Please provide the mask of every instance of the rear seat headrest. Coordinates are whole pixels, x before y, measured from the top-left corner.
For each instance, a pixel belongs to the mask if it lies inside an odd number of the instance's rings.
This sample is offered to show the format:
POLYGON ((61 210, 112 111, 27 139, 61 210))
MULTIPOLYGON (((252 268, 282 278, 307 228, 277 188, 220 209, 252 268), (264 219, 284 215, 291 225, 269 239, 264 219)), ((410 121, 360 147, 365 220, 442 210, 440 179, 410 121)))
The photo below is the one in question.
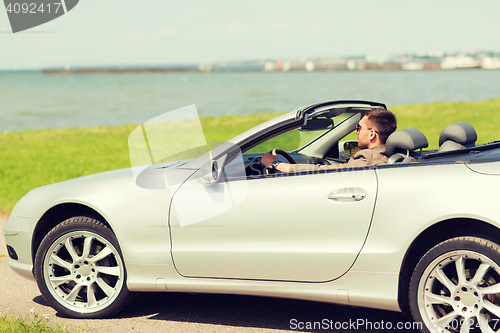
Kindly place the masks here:
POLYGON ((439 139, 439 146, 442 146, 446 141, 450 140, 465 146, 466 145, 474 144, 477 139, 477 134, 473 126, 466 122, 458 122, 449 125, 444 128, 441 133, 439 139))
POLYGON ((414 151, 414 150, 428 147, 428 142, 424 134, 420 130, 413 128, 409 128, 396 131, 389 136, 386 142, 386 155, 389 156, 393 155, 399 149, 406 151, 414 151))

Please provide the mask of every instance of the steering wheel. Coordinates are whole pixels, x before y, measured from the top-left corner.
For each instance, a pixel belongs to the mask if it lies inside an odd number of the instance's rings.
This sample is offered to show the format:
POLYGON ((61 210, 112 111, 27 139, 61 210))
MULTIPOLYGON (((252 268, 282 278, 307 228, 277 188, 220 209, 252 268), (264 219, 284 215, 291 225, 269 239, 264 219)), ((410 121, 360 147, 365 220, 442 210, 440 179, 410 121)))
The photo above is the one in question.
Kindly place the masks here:
MULTIPOLYGON (((275 149, 276 154, 282 155, 290 164, 296 164, 296 162, 288 153, 283 150, 279 149, 275 149)), ((270 153, 272 154, 272 150, 270 153)))
MULTIPOLYGON (((275 153, 281 155, 291 164, 296 164, 296 162, 286 151, 279 149, 274 149, 275 153)), ((267 175, 273 174, 277 171, 271 168, 264 168, 264 173, 267 175)), ((270 152, 272 155, 273 150, 271 150, 270 152)))

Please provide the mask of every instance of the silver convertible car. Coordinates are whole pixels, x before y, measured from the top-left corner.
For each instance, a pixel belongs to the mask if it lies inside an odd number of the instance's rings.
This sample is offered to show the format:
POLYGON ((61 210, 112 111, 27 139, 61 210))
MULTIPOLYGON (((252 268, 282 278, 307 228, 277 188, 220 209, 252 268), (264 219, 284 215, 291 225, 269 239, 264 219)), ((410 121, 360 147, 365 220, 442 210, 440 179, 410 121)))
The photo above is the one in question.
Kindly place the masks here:
POLYGON ((400 129, 388 137, 386 145, 387 163, 375 166, 289 173, 274 173, 262 167, 260 161, 262 154, 274 148, 281 148, 279 159, 291 163, 342 164, 359 149, 352 134, 365 111, 374 108, 385 108, 385 104, 363 101, 328 101, 299 108, 264 123, 222 144, 211 144, 210 149, 200 150, 189 131, 184 129, 185 121, 172 117, 164 128, 161 121, 146 123, 138 127, 129 138, 132 167, 83 177, 34 189, 18 202, 3 229, 12 269, 26 278, 35 279, 45 300, 62 315, 78 318, 100 318, 113 315, 124 307, 132 292, 148 291, 240 294, 301 299, 397 311, 409 311, 425 332, 494 332, 500 329, 500 211, 496 209, 492 199, 500 186, 500 141, 476 146, 477 133, 469 123, 460 122, 447 125, 439 137, 439 150, 427 150, 428 140, 418 128, 400 129), (191 142, 183 150, 173 145, 182 142, 191 142), (186 159, 186 151, 196 154, 186 159))

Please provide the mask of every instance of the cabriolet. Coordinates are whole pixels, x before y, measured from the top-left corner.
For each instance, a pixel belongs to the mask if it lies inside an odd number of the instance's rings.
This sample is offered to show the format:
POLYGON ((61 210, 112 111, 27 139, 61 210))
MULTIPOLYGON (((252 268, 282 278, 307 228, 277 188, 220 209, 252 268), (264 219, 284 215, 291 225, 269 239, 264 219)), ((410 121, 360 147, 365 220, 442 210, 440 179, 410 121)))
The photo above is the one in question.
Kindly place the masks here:
POLYGON ((417 128, 399 129, 386 140, 387 163, 374 166, 288 173, 274 172, 260 165, 261 155, 275 148, 282 148, 281 161, 329 165, 346 162, 358 149, 352 134, 365 111, 375 108, 386 108, 385 104, 365 101, 328 101, 301 107, 266 122, 222 144, 204 145, 197 118, 162 117, 139 126, 129 137, 131 167, 83 177, 34 189, 17 202, 3 230, 12 269, 23 276, 36 281, 45 300, 62 315, 78 318, 99 318, 111 316, 124 308, 132 292, 159 292, 224 293, 300 299, 412 313, 415 322, 421 322, 423 332, 491 332, 500 329, 500 212, 495 207, 494 198, 500 186, 500 141, 476 145, 477 133, 470 123, 456 122, 444 127, 439 137, 428 138, 417 128), (439 149, 428 151, 428 139, 439 143, 439 149))

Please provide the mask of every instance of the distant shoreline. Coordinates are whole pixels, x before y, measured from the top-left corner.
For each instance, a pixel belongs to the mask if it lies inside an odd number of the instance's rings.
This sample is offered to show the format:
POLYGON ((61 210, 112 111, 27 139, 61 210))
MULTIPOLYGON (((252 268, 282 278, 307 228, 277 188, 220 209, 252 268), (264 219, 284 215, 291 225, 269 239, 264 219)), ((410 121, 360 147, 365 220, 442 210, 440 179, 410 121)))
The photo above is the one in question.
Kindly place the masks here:
POLYGON ((41 71, 45 74, 81 74, 104 73, 136 73, 159 72, 200 72, 199 68, 193 67, 166 67, 162 68, 93 68, 75 69, 47 70, 41 71))
MULTIPOLYGON (((45 74, 91 74, 114 73, 169 73, 190 72, 209 73, 248 72, 272 72, 276 73, 297 72, 335 72, 358 71, 384 71, 407 70, 398 64, 393 64, 391 65, 366 65, 361 69, 336 68, 324 67, 317 67, 313 70, 307 70, 304 68, 294 68, 287 70, 283 70, 279 69, 275 70, 266 70, 265 68, 257 67, 224 67, 214 68, 184 67, 160 67, 150 68, 146 67, 118 68, 88 68, 66 69, 48 69, 41 71, 45 74)), ((429 64, 418 70, 440 70, 442 69, 439 64, 429 64)), ((468 69, 481 69, 481 67, 469 67, 468 69)))
POLYGON ((353 69, 345 68, 317 67, 313 70, 308 70, 304 68, 294 68, 286 70, 278 69, 268 70, 258 67, 243 68, 239 67, 201 68, 195 66, 191 67, 156 67, 152 68, 148 67, 96 68, 53 69, 0 70, 0 72, 12 73, 33 72, 39 72, 49 75, 95 74, 111 74, 134 73, 292 73, 305 72, 309 73, 328 72, 366 72, 389 71, 419 72, 430 71, 444 71, 467 70, 479 69, 489 71, 500 69, 500 68, 482 68, 481 66, 467 67, 463 67, 448 69, 444 69, 438 64, 429 64, 417 69, 411 69, 405 68, 401 65, 397 64, 391 65, 366 65, 362 68, 357 68, 353 69))

